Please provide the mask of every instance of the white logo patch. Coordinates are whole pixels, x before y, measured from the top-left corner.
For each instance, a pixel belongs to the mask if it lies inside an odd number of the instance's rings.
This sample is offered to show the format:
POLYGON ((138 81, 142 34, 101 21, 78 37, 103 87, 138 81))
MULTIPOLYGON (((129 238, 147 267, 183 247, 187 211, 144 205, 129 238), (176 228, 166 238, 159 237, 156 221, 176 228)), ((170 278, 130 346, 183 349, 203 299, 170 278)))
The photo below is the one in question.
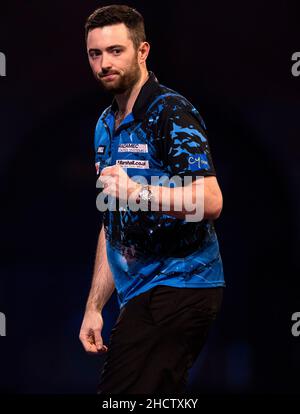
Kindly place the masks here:
POLYGON ((123 143, 125 144, 120 144, 118 148, 118 152, 131 152, 144 153, 148 153, 148 145, 146 144, 141 144, 127 143, 123 143))
POLYGON ((149 168, 149 161, 147 160, 117 160, 116 163, 118 165, 125 168, 136 168, 145 169, 149 168))
POLYGON ((104 154, 105 152, 106 145, 100 145, 99 147, 98 145, 97 152, 99 154, 104 154))

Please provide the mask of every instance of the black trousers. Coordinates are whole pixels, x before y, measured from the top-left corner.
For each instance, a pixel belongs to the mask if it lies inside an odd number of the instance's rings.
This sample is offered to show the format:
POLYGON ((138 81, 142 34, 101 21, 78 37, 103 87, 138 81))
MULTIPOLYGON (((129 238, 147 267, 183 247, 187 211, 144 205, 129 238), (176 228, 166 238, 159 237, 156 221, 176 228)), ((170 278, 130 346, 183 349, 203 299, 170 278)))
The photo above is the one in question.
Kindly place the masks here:
POLYGON ((122 308, 116 323, 112 331, 98 389, 98 394, 113 394, 184 393, 187 383, 189 370, 204 345, 211 324, 215 319, 222 303, 223 288, 181 288, 165 286, 157 286, 132 299, 122 308))

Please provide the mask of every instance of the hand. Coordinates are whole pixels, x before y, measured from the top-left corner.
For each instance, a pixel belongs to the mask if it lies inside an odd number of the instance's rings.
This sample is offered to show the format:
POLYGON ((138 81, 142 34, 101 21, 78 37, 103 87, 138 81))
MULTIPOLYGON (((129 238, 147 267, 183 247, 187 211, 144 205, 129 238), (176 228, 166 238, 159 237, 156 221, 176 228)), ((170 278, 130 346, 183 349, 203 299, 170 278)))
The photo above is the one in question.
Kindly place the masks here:
POLYGON ((142 186, 130 178, 124 170, 120 165, 113 165, 115 166, 106 167, 103 169, 99 178, 104 185, 103 193, 110 195, 120 200, 127 201, 131 194, 136 193, 136 198, 140 190, 141 190, 142 186))
POLYGON ((95 310, 86 310, 81 327, 79 337, 81 341, 86 352, 93 355, 101 353, 107 352, 108 348, 104 345, 102 340, 101 333, 103 326, 103 320, 102 316, 100 312, 95 310))

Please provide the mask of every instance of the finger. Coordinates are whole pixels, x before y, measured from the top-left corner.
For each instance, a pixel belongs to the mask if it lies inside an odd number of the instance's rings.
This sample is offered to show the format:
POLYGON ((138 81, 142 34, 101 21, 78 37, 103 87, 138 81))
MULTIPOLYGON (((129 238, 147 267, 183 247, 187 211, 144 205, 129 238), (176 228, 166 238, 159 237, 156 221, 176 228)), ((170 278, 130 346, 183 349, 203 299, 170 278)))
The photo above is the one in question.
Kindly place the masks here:
POLYGON ((94 342, 98 351, 102 349, 103 343, 103 341, 99 331, 94 331, 94 342))
POLYGON ((105 351, 101 348, 102 349, 98 350, 95 344, 91 344, 91 345, 90 349, 86 352, 90 355, 97 355, 105 353, 107 351, 105 351))
POLYGON ((102 176, 113 175, 115 172, 115 166, 108 166, 110 167, 106 167, 102 169, 101 174, 102 176))
POLYGON ((105 185, 103 191, 102 191, 103 193, 108 195, 112 195, 111 193, 112 191, 111 186, 107 185, 105 185))
POLYGON ((94 354, 92 355, 98 354, 98 350, 95 344, 89 344, 88 349, 87 347, 86 352, 89 354, 94 354))
POLYGON ((109 181, 108 181, 104 183, 103 182, 103 186, 102 191, 107 194, 111 191, 110 189, 111 185, 109 181))
POLYGON ((116 197, 117 195, 117 188, 114 182, 113 184, 107 185, 104 187, 103 192, 105 194, 109 195, 113 197, 116 197))
POLYGON ((87 346, 86 352, 91 355, 101 354, 107 352, 108 350, 107 346, 106 346, 102 344, 99 348, 96 344, 92 343, 94 344, 89 344, 88 348, 87 346))
POLYGON ((103 176, 101 175, 99 178, 102 183, 104 184, 109 183, 109 182, 112 178, 112 177, 111 175, 103 176))
POLYGON ((102 343, 100 347, 95 344, 93 337, 89 336, 85 336, 87 337, 80 337, 80 339, 85 350, 88 354, 94 355, 103 353, 107 352, 108 348, 102 343))
POLYGON ((91 352, 93 350, 93 346, 95 346, 91 341, 90 337, 86 337, 88 336, 84 337, 80 337, 80 339, 84 348, 86 352, 91 352))

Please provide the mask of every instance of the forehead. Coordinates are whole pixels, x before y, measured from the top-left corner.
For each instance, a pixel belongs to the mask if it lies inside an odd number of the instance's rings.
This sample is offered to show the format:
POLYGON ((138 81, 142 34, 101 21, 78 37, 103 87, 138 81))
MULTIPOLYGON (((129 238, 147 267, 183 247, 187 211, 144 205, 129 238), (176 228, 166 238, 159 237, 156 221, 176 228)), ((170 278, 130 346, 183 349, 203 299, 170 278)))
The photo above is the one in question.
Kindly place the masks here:
POLYGON ((87 47, 90 48, 100 48, 100 49, 108 47, 111 45, 115 44, 127 46, 130 44, 131 40, 129 36, 129 32, 127 28, 123 22, 119 24, 111 25, 100 28, 96 28, 89 31, 87 38, 87 47))

